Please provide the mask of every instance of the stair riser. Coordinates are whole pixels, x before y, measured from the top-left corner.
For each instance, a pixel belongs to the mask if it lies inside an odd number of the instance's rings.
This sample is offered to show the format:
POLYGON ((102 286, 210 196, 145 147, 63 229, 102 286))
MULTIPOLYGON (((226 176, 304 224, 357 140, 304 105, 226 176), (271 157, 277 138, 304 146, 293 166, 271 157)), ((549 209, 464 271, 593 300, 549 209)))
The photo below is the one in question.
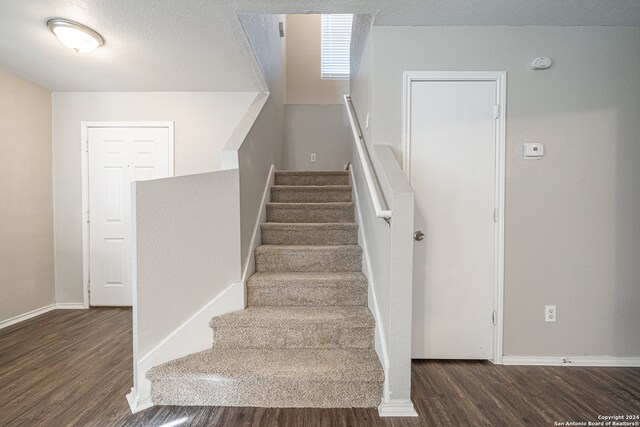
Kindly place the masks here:
POLYGON ((274 327, 227 327, 213 328, 213 345, 217 348, 265 348, 269 349, 286 348, 340 348, 345 349, 350 348, 359 349, 372 348, 374 340, 374 327, 348 328, 338 326, 306 325, 288 328, 274 327))
POLYGON ((272 188, 271 193, 271 202, 309 203, 343 202, 351 202, 351 188, 341 189, 332 189, 320 188, 319 190, 293 189, 282 189, 272 188))
POLYGON ((346 229, 321 229, 315 230, 302 227, 298 229, 286 229, 288 230, 268 228, 263 227, 261 232, 262 240, 262 244, 279 245, 358 245, 358 232, 357 227, 346 229))
POLYGON ((355 221, 355 209, 354 205, 341 206, 337 207, 324 207, 320 206, 293 208, 267 205, 267 222, 294 223, 328 223, 351 222, 355 221))
POLYGON ((266 287, 248 287, 248 306, 363 306, 367 305, 367 286, 349 287, 334 286, 328 287, 315 287, 293 286, 279 287, 270 286, 266 287))
POLYGON ((163 380, 153 381, 151 391, 153 403, 157 405, 200 406, 283 407, 312 407, 327 408, 350 407, 375 407, 380 404, 382 393, 382 382, 307 382, 265 379, 257 380, 182 380, 163 380))
POLYGON ((264 253, 256 254, 256 272, 357 272, 362 270, 362 261, 361 252, 330 251, 316 252, 301 250, 297 252, 280 253, 275 251, 264 253))
POLYGON ((275 178, 275 185, 348 185, 350 184, 348 175, 325 175, 315 176, 293 175, 287 175, 283 176, 276 173, 275 178))

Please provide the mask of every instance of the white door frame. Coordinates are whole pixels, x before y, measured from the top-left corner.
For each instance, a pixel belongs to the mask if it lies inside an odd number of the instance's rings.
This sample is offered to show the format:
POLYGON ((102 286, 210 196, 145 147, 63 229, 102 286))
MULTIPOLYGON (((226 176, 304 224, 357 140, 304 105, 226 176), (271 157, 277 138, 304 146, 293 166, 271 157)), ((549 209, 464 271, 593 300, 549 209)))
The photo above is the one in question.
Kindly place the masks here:
POLYGON ((125 121, 121 122, 103 121, 81 121, 81 145, 82 185, 82 252, 83 262, 83 304, 85 308, 89 308, 90 302, 89 297, 90 263, 90 252, 89 248, 90 236, 89 219, 88 215, 89 207, 89 175, 88 136, 90 128, 167 128, 169 132, 169 176, 174 176, 174 121, 125 121))
POLYGON ((495 195, 497 220, 494 229, 495 246, 494 255, 494 279, 493 288, 495 321, 493 339, 493 363, 502 364, 503 354, 504 284, 504 228, 505 178, 506 94, 506 72, 500 71, 406 71, 403 75, 403 133, 402 137, 403 149, 403 168, 408 179, 411 183, 411 140, 409 131, 411 123, 411 86, 413 82, 428 81, 491 81, 496 82, 498 109, 498 123, 496 127, 496 166, 495 195))

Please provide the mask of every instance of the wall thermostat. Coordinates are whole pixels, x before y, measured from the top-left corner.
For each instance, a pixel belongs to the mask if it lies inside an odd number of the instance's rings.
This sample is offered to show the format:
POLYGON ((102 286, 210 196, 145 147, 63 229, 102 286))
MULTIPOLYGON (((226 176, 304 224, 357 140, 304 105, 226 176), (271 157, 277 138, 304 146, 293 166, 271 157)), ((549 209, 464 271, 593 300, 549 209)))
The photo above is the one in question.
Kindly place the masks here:
POLYGON ((523 156, 526 159, 540 159, 544 154, 544 145, 540 143, 524 143, 523 156))
POLYGON ((539 57, 537 58, 536 58, 531 62, 530 67, 533 70, 544 70, 550 68, 552 64, 552 62, 551 58, 547 57, 539 57))

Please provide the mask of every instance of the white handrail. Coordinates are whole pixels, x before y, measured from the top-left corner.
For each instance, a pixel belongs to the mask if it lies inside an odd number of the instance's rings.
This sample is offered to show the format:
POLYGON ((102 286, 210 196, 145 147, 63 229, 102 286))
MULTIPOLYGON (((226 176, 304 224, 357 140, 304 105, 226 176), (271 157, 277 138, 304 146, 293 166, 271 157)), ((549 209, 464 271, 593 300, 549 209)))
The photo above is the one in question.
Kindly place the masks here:
POLYGON ((374 177, 368 152, 364 146, 364 138, 361 132, 349 95, 343 95, 344 100, 352 132, 367 185, 377 217, 382 218, 389 222, 392 217, 392 211, 388 209, 383 209, 377 185, 374 177))

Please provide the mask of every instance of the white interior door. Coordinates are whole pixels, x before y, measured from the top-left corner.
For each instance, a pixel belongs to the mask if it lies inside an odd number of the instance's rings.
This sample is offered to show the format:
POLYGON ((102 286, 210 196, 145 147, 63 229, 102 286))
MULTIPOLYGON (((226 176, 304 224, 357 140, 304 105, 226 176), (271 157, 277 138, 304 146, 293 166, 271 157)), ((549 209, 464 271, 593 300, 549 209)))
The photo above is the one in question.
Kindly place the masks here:
POLYGON ((118 128, 108 127, 103 128, 93 127, 88 129, 89 209, 89 266, 90 304, 94 306, 128 306, 132 305, 131 202, 131 185, 133 181, 167 177, 170 173, 170 160, 169 127, 118 128))
POLYGON ((414 280, 412 357, 442 359, 490 359, 493 355, 494 270, 496 187, 496 148, 497 122, 494 108, 497 104, 497 81, 413 81, 411 85, 409 113, 410 169, 410 181, 415 193, 415 228, 425 234, 424 240, 414 242, 414 280))

